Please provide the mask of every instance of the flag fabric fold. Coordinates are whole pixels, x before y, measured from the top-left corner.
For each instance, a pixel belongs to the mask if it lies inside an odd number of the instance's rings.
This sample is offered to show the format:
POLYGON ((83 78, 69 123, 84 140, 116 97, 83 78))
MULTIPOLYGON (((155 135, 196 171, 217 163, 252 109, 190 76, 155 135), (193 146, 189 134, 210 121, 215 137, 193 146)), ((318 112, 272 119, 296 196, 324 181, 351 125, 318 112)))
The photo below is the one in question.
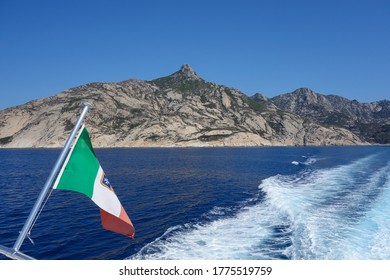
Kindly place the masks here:
POLYGON ((134 227, 131 221, 114 191, 103 170, 100 165, 93 148, 87 129, 83 126, 80 130, 79 134, 76 139, 75 143, 65 161, 53 186, 54 189, 69 190, 79 192, 84 194, 91 199, 94 203, 100 207, 100 212, 102 225, 105 229, 125 235, 129 237, 133 238, 135 232, 134 227))

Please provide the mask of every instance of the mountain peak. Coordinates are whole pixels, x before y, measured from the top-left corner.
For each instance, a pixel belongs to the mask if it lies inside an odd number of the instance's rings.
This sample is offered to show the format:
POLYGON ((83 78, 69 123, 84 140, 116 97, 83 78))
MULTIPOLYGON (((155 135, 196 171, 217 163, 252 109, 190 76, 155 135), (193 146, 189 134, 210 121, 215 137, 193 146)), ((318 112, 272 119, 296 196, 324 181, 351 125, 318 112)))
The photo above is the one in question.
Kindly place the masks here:
POLYGON ((189 64, 183 64, 180 69, 180 70, 171 75, 173 76, 171 77, 177 78, 181 78, 193 80, 202 80, 192 68, 189 64))
POLYGON ((304 95, 310 94, 314 94, 316 93, 312 90, 308 88, 302 87, 304 88, 299 88, 292 92, 294 94, 306 94, 304 95))
POLYGON ((185 72, 194 72, 192 68, 189 64, 183 64, 180 69, 180 71, 185 72))

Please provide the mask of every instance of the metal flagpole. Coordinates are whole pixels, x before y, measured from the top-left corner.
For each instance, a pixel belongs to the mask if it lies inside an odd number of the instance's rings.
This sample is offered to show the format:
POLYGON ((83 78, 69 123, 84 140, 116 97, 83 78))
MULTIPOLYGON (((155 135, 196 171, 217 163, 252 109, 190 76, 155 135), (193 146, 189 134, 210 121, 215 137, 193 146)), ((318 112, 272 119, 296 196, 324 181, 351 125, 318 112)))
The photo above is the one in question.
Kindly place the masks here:
POLYGON ((35 259, 19 251, 14 251, 13 249, 0 245, 0 253, 7 257, 11 259, 18 260, 35 260, 35 259))
POLYGON ((23 227, 13 247, 14 253, 20 253, 18 252, 26 237, 29 233, 36 217, 43 202, 57 175, 65 160, 71 146, 72 142, 84 119, 87 113, 91 106, 89 103, 84 103, 84 107, 71 133, 66 142, 64 147, 51 172, 44 186, 23 227))

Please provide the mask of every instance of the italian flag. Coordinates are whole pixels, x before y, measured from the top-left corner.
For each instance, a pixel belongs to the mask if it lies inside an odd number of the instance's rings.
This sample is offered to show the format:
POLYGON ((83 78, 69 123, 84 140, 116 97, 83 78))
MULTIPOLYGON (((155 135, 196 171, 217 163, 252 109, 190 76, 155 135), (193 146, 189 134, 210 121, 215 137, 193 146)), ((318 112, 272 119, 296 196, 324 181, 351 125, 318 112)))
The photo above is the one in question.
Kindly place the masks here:
POLYGON ((132 223, 120 202, 101 167, 93 149, 92 144, 87 130, 83 124, 77 137, 74 145, 70 151, 53 186, 54 189, 69 190, 79 192, 84 194, 91 199, 94 203, 100 207, 100 213, 103 228, 134 238, 135 231, 132 223))

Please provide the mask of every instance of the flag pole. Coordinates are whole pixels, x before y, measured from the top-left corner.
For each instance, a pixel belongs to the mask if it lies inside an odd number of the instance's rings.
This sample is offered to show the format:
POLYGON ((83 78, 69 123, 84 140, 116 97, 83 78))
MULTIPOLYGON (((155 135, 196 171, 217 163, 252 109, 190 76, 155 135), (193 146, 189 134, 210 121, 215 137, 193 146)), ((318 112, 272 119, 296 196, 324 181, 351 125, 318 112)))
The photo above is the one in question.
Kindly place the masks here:
POLYGON ((92 107, 89 103, 85 102, 84 107, 73 129, 66 142, 64 147, 53 168, 44 186, 27 219, 13 247, 14 253, 18 253, 26 237, 29 233, 36 217, 43 202, 56 177, 64 162, 71 146, 72 142, 84 119, 89 109, 92 107))

